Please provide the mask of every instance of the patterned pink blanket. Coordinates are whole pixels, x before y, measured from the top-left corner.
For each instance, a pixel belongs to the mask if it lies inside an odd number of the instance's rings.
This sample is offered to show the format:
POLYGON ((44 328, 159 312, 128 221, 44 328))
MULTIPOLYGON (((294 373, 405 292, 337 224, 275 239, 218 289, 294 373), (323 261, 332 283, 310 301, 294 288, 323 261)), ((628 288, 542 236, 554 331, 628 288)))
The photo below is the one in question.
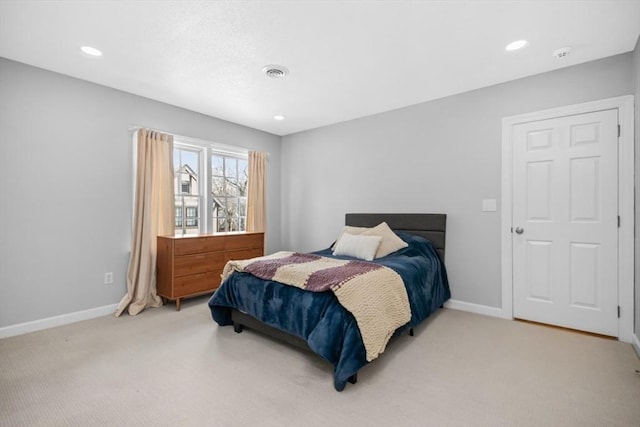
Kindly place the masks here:
POLYGON ((388 341, 396 329, 409 321, 411 316, 407 293, 401 277, 392 269, 372 262, 333 259, 316 255, 290 252, 279 252, 272 255, 239 261, 229 261, 225 267, 222 278, 224 280, 235 271, 246 272, 265 280, 271 280, 310 291, 317 292, 332 291, 342 306, 353 314, 361 333, 367 354, 367 362, 377 358, 384 350, 388 341))

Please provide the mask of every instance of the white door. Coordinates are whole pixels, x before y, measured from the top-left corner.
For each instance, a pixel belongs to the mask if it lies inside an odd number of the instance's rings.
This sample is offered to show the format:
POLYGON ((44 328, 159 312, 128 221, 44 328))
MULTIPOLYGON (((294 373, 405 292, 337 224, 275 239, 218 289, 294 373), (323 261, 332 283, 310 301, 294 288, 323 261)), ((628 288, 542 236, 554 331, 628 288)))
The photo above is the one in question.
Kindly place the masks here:
POLYGON ((609 110, 520 124, 513 126, 513 232, 512 236, 513 260, 513 317, 618 337, 618 282, 617 271, 618 183, 618 109, 609 110))

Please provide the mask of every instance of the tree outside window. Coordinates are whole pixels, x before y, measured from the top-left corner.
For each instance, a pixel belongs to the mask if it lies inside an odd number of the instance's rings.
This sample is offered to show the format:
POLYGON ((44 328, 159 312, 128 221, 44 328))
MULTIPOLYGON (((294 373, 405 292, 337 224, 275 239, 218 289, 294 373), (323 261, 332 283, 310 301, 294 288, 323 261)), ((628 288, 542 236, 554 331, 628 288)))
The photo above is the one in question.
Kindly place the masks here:
POLYGON ((212 215, 215 232, 246 231, 246 215, 248 179, 248 163, 246 158, 242 158, 217 154, 212 154, 211 159, 211 172, 212 178, 211 193, 213 197, 213 210, 212 215))

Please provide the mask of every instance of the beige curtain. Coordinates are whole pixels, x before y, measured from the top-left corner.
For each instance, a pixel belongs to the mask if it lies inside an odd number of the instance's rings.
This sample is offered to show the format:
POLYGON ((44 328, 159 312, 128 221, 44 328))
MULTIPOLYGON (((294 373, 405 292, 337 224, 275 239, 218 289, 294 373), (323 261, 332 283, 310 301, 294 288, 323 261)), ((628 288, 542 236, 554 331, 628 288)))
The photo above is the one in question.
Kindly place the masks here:
POLYGON ((247 231, 264 232, 266 227, 266 203, 265 192, 266 164, 267 154, 261 152, 249 151, 248 156, 248 163, 249 173, 247 211, 247 231))
POLYGON ((173 156, 173 136, 141 128, 137 135, 137 168, 135 192, 134 220, 132 236, 132 245, 127 276, 127 293, 118 305, 115 315, 119 317, 126 308, 130 315, 136 315, 148 307, 160 307, 162 302, 156 291, 156 271, 157 235, 174 235, 175 215, 173 156))

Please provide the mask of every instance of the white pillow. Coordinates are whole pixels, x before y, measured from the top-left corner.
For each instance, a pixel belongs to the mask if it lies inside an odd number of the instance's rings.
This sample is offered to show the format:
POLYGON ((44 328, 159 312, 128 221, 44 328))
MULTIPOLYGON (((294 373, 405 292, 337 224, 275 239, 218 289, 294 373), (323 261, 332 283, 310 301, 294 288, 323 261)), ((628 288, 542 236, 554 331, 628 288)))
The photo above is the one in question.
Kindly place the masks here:
POLYGON ((382 239, 382 236, 372 236, 356 235, 344 232, 336 244, 332 255, 346 255, 369 261, 373 260, 382 239))
POLYGON ((376 251, 375 258, 380 258, 399 250, 408 246, 408 244, 396 235, 390 227, 384 221, 382 223, 373 228, 367 230, 360 234, 360 236, 364 236, 368 235, 373 236, 379 236, 383 238, 376 251))
POLYGON ((334 244, 331 248, 331 249, 335 249, 337 243, 341 238, 344 233, 348 233, 353 235, 357 235, 361 234, 366 231, 371 230, 371 228, 367 227, 366 227, 344 226, 334 244))

